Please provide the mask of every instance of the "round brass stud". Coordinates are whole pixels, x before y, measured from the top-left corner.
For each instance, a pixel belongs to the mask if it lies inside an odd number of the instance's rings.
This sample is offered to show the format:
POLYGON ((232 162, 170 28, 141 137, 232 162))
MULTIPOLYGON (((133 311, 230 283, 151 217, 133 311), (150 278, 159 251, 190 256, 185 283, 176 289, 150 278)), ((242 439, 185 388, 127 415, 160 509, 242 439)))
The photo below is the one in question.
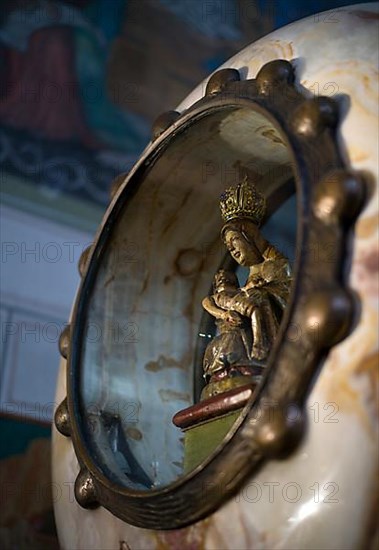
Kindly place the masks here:
POLYGON ((305 418, 301 409, 297 404, 285 403, 265 407, 259 420, 256 432, 254 438, 261 449, 263 454, 268 457, 279 458, 283 457, 293 451, 296 446, 300 441, 305 429, 305 418))
POLYGON ((152 128, 152 139, 155 140, 175 122, 177 121, 180 116, 179 112, 172 110, 162 113, 154 122, 152 128))
POLYGON ((338 105, 336 101, 329 97, 323 96, 319 96, 314 99, 319 111, 320 115, 320 119, 323 126, 335 127, 338 123, 339 119, 339 109, 338 105))
POLYGON ((354 221, 358 215, 363 205, 365 197, 365 187, 363 178, 359 173, 342 169, 334 170, 327 174, 316 190, 314 206, 313 210, 316 216, 327 224, 338 224, 336 223, 348 224, 354 221))
POLYGON ((55 412, 54 419, 55 425, 58 431, 63 435, 67 437, 71 435, 71 429, 68 409, 67 398, 65 398, 62 402, 57 408, 55 412))
POLYGON ((59 344, 58 342, 59 349, 61 356, 65 359, 67 359, 70 342, 70 326, 71 325, 67 324, 61 333, 59 339, 59 344))
POLYGON ((114 197, 121 186, 122 184, 125 180, 128 174, 129 173, 125 172, 119 175, 111 182, 110 189, 110 198, 112 201, 114 197))
POLYGON ((260 70, 256 78, 258 88, 261 94, 265 95, 269 93, 275 85, 282 83, 293 84, 295 79, 295 73, 294 68, 291 63, 285 60, 274 60, 264 65, 260 70))
POLYGON ((306 136, 313 137, 319 135, 325 128, 329 127, 331 128, 336 126, 338 122, 338 105, 334 100, 328 97, 321 96, 304 101, 297 109, 294 114, 292 123, 294 128, 297 133, 306 136))
POLYGON ((86 468, 82 468, 79 473, 77 477, 75 482, 74 491, 75 497, 80 506, 91 509, 96 508, 100 505, 97 501, 95 484, 92 477, 86 468))
POLYGON ((240 81, 240 76, 239 71, 235 69, 228 68, 226 69, 222 69, 213 74, 210 78, 207 84, 205 94, 207 96, 217 94, 221 92, 229 83, 233 82, 240 81))
POLYGON ((313 293, 305 305, 304 313, 305 317, 305 327, 313 345, 318 349, 328 348, 335 345, 345 338, 349 333, 353 317, 354 309, 353 297, 345 290, 341 288, 332 288, 330 289, 313 293))
POLYGON ((78 267, 79 273, 81 277, 84 277, 87 268, 88 260, 91 250, 92 246, 90 245, 84 249, 81 255, 78 263, 78 267))

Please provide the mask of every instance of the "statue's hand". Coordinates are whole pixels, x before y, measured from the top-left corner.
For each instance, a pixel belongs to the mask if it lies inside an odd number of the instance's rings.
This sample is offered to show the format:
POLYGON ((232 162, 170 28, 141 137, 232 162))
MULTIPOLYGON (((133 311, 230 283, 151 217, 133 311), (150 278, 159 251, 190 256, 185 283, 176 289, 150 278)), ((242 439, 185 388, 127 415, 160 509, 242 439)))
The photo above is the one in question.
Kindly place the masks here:
POLYGON ((240 314, 234 311, 227 311, 226 314, 225 318, 227 322, 229 322, 232 326, 236 326, 237 327, 242 325, 242 318, 240 314))

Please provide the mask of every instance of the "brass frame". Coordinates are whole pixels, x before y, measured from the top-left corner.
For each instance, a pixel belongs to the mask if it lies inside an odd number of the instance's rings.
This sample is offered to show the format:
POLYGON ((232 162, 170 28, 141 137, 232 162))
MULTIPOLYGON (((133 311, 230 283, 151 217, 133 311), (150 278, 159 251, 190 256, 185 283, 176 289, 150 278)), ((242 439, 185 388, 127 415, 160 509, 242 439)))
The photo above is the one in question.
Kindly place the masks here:
POLYGON ((217 509, 268 459, 287 456, 301 440, 306 428, 305 402, 313 380, 329 349, 347 336, 351 330, 358 310, 356 297, 346 288, 347 245, 351 228, 364 203, 365 187, 362 175, 346 168, 337 140, 339 113, 337 101, 327 97, 309 97, 308 92, 295 85, 294 69, 288 61, 276 60, 264 65, 255 79, 242 81, 236 69, 223 69, 215 73, 209 80, 204 97, 182 113, 171 111, 160 116, 153 126, 153 142, 127 177, 118 178, 114 196, 89 255, 86 251, 79 265, 83 277, 73 315, 73 327, 61 336, 61 353, 67 360, 67 397, 56 410, 55 421, 57 429, 64 435, 71 436, 81 469, 75 484, 76 499, 85 508, 101 505, 126 522, 140 527, 154 529, 176 529, 198 521, 217 509), (107 231, 124 203, 136 189, 146 167, 157 159, 176 135, 215 110, 236 106, 248 106, 263 114, 281 131, 294 161, 298 199, 298 249, 291 300, 287 308, 265 378, 254 402, 247 405, 236 424, 220 446, 205 462, 167 487, 147 492, 135 491, 116 485, 100 472, 92 460, 78 422, 78 370, 76 352, 80 347, 81 331, 76 320, 81 313, 102 249, 106 245, 107 231), (291 342, 290 331, 293 324, 303 328, 301 341, 291 342))

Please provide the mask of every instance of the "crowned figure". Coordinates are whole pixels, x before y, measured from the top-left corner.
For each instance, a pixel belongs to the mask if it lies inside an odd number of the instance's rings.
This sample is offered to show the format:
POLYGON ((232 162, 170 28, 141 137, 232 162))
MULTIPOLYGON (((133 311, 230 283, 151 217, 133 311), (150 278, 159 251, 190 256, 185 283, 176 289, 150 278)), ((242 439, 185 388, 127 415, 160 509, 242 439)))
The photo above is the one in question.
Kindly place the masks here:
POLYGON ((220 197, 220 208, 224 224, 221 231, 221 236, 230 254, 238 264, 249 268, 249 274, 244 285, 240 287, 235 273, 221 270, 215 275, 213 295, 205 297, 202 304, 205 310, 215 317, 219 334, 209 343, 205 352, 203 363, 204 375, 208 383, 203 391, 202 399, 208 398, 236 386, 247 382, 245 376, 254 377, 256 370, 265 366, 270 351, 273 345, 284 310, 288 301, 292 277, 288 260, 264 238, 259 229, 266 210, 265 198, 252 183, 246 178, 235 187, 228 188, 220 197))

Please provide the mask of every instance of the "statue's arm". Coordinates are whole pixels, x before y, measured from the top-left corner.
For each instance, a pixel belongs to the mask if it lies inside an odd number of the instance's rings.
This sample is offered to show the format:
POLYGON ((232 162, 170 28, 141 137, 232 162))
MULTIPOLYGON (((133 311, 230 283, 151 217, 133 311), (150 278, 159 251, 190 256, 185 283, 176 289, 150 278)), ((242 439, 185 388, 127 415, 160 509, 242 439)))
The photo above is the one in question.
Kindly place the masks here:
POLYGON ((209 313, 213 316, 218 319, 225 319, 227 316, 227 311, 217 306, 214 300, 211 296, 208 296, 203 299, 202 304, 203 308, 209 313))
POLYGON ((261 303, 262 299, 262 291, 258 289, 252 288, 242 288, 240 292, 233 298, 231 305, 232 310, 239 313, 241 315, 250 318, 255 308, 259 307, 261 303))
POLYGON ((212 296, 207 296, 202 302, 203 308, 209 313, 217 319, 221 319, 227 321, 231 326, 235 327, 239 327, 242 323, 242 319, 239 313, 229 308, 227 309, 223 309, 216 305, 215 301, 212 296))

